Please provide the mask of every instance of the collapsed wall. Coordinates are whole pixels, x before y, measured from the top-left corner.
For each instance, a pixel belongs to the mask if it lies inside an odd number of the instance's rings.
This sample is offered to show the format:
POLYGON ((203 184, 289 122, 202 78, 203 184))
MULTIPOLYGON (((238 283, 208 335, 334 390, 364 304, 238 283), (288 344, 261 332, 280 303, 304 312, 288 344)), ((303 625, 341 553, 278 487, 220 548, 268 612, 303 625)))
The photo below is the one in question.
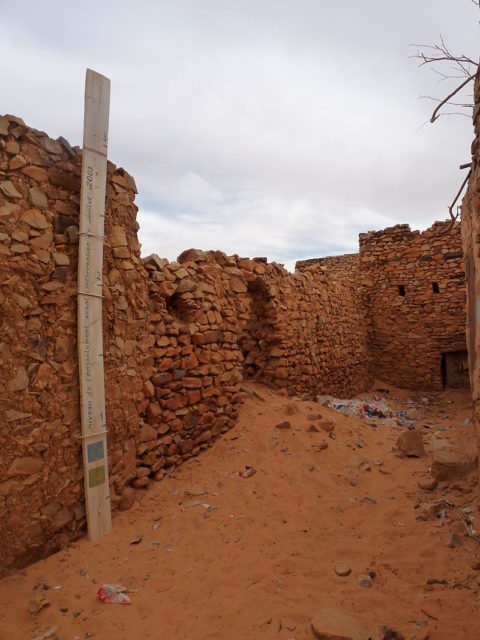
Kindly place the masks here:
POLYGON ((399 225, 380 231, 360 234, 360 277, 362 292, 370 312, 370 333, 369 344, 375 375, 401 387, 440 391, 445 386, 469 386, 465 328, 465 271, 463 261, 460 224, 452 225, 448 222, 437 222, 424 232, 411 231, 409 225, 399 225))
MULTIPOLYGON (((220 434, 235 425, 243 378, 253 378, 294 394, 330 393, 347 396, 366 388, 371 380, 364 306, 353 281, 329 271, 327 266, 315 266, 294 275, 263 259, 250 260, 215 252, 187 251, 173 264, 154 256, 141 261, 137 232, 134 180, 125 171, 108 162, 103 281, 103 326, 106 404, 111 501, 112 509, 128 509, 140 492, 184 460, 209 446, 220 434)), ((0 540, 0 573, 8 567, 19 566, 52 552, 85 532, 85 519, 77 361, 76 291, 81 150, 26 126, 18 117, 0 116, 0 540)))
MULTIPOLYGON (((219 353, 210 357, 216 362, 215 373, 225 383, 237 382, 244 378, 252 378, 294 394, 336 393, 348 396, 365 387, 371 379, 367 349, 367 333, 365 329, 365 308, 356 294, 354 283, 332 278, 328 271, 315 269, 292 275, 276 263, 268 264, 265 259, 252 260, 215 252, 189 250, 180 256, 177 263, 170 263, 153 256, 144 260, 150 276, 150 296, 158 322, 154 328, 156 344, 162 347, 158 352, 155 368, 167 371, 178 379, 197 366, 200 352, 213 349, 219 353), (168 341, 164 334, 174 336, 179 332, 184 335, 183 343, 194 345, 186 355, 193 351, 192 363, 185 362, 177 369, 180 363, 164 359, 180 354, 171 350, 179 340, 168 341)), ((208 374, 208 367, 199 371, 208 374)))
POLYGON ((245 397, 239 385, 244 379, 254 379, 292 394, 314 395, 319 392, 349 395, 366 388, 371 379, 367 354, 362 305, 353 306, 352 291, 322 274, 319 279, 309 274, 291 275, 276 263, 268 264, 265 259, 251 260, 214 251, 205 252, 193 248, 181 254, 176 262, 170 263, 154 255, 143 260, 149 276, 150 317, 152 369, 156 372, 145 385, 145 396, 150 399, 142 415, 146 423, 141 428, 141 444, 136 453, 143 461, 142 478, 134 480, 133 486, 139 488, 162 477, 166 468, 196 454, 215 438, 235 424, 238 403, 245 397))

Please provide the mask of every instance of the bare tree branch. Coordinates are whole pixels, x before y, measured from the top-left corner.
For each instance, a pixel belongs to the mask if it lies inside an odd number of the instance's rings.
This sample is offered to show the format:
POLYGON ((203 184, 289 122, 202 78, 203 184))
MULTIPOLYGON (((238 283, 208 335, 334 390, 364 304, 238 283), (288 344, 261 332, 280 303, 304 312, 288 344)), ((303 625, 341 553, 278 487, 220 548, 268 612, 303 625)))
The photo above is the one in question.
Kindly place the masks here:
MULTIPOLYGON (((472 105, 465 100, 459 103, 452 103, 451 99, 460 92, 474 79, 478 68, 478 63, 472 58, 463 53, 459 54, 455 54, 448 48, 442 35, 440 35, 440 43, 431 45, 410 45, 417 47, 417 52, 412 57, 419 60, 419 67, 427 65, 431 67, 433 71, 441 77, 440 81, 451 80, 459 80, 463 79, 447 96, 440 100, 431 117, 429 122, 434 123, 441 114, 439 113, 446 104, 463 108, 471 108, 472 105), (448 62, 447 72, 438 69, 439 65, 443 65, 448 62)), ((480 0, 471 0, 475 5, 480 6, 480 0)), ((447 112, 451 115, 457 112, 447 112)))
MULTIPOLYGON (((452 99, 463 91, 476 77, 479 69, 478 61, 463 53, 455 54, 448 48, 441 34, 439 44, 427 45, 410 45, 418 47, 415 55, 409 56, 419 60, 418 67, 429 66, 440 78, 439 83, 447 80, 455 82, 454 88, 442 100, 428 96, 421 96, 438 102, 430 118, 432 124, 443 115, 462 115, 471 118, 473 106, 473 97, 467 91, 454 101, 452 99), (469 109, 469 113, 458 111, 442 111, 446 105, 456 108, 469 109), (472 102, 467 101, 472 98, 472 102)), ((469 170, 448 209, 451 221, 444 232, 448 233, 455 225, 459 214, 459 206, 457 206, 457 214, 453 213, 454 208, 462 194, 472 174, 472 163, 465 163, 459 168, 469 170)), ((476 7, 480 9, 480 0, 470 0, 476 7)))
POLYGON ((471 81, 475 79, 476 73, 471 75, 463 82, 452 92, 438 104, 431 116, 430 123, 434 123, 438 117, 438 112, 442 106, 448 103, 451 98, 455 95, 465 86, 471 81))
MULTIPOLYGON (((474 105, 473 101, 468 103, 461 102, 457 102, 449 101, 449 105, 454 106, 471 109, 475 106, 474 105)), ((421 99, 429 100, 440 104, 441 100, 432 96, 426 96, 422 95, 418 97, 421 99)))
POLYGON ((454 222, 458 218, 458 213, 454 215, 453 212, 453 208, 458 200, 463 191, 463 190, 468 182, 472 172, 471 168, 468 173, 456 195, 452 203, 448 208, 451 217, 454 222))

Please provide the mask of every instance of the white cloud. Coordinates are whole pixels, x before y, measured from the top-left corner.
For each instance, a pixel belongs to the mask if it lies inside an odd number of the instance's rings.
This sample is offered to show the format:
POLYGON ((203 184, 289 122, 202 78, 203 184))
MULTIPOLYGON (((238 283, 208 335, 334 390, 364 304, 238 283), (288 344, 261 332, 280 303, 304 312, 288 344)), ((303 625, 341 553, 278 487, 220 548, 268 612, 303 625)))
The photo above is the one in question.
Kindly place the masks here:
POLYGON ((423 228, 446 215, 446 207, 462 178, 457 165, 468 160, 472 127, 467 119, 442 119, 434 126, 419 127, 429 118, 432 105, 417 99, 418 94, 440 95, 445 89, 432 73, 417 69, 407 46, 410 42, 434 42, 442 32, 453 48, 478 55, 476 8, 467 0, 342 1, 320 0, 240 0, 236 2, 187 0, 128 3, 122 0, 101 2, 86 0, 80 4, 52 0, 46 5, 23 0, 22 9, 3 7, 0 29, 0 74, 2 78, 2 112, 14 112, 35 127, 79 144, 82 136, 83 80, 87 65, 112 78, 110 158, 134 174, 139 190, 141 237, 146 252, 156 252, 171 259, 187 247, 212 248, 245 255, 264 255, 290 265, 295 259, 356 250, 358 232, 402 222, 423 228))

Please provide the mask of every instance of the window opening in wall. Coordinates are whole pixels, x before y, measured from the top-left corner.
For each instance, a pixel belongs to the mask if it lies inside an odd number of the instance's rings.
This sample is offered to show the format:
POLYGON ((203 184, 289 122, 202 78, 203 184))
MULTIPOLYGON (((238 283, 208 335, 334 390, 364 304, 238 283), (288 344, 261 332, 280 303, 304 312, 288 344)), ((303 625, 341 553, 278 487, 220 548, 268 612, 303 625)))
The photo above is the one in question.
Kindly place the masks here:
POLYGON ((434 282, 433 281, 432 286, 433 293, 437 294, 440 293, 439 287, 438 283, 434 282))
POLYGON ((192 322, 193 320, 191 316, 195 311, 195 301, 190 299, 185 299, 181 294, 175 293, 173 295, 165 297, 165 303, 167 312, 179 322, 184 323, 192 322))
POLYGON ((405 286, 403 285, 398 285, 398 294, 401 296, 405 296, 405 286))

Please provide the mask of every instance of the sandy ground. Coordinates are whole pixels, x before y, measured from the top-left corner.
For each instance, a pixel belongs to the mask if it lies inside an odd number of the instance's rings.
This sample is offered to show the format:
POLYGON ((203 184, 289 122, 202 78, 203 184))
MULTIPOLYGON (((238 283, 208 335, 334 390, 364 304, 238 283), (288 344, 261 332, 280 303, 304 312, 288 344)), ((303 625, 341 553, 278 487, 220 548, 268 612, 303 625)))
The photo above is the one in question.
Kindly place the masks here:
MULTIPOLYGON (((100 543, 78 542, 49 558, 0 581, 0 640, 32 639, 45 634, 64 640, 111 639, 311 639, 310 619, 322 607, 338 607, 362 620, 373 634, 385 623, 411 639, 451 640, 480 637, 479 572, 472 569, 479 544, 465 534, 458 508, 471 505, 480 531, 474 480, 437 487, 432 493, 419 490, 417 480, 428 476, 430 458, 399 458, 392 449, 402 429, 344 415, 309 401, 285 398, 251 384, 267 401, 251 396, 243 406, 239 424, 202 455, 185 463, 148 491, 131 511, 115 515, 112 533, 100 543), (129 588, 132 605, 105 604, 95 596, 102 583, 120 583, 129 588), (454 504, 441 519, 416 520, 416 505, 445 497, 454 504), (310 431, 317 415, 335 422, 335 440, 322 430, 310 431), (28 611, 31 600, 43 598, 50 604, 35 615, 28 611), (459 531, 460 545, 453 548, 446 545, 448 532, 459 531), (352 568, 350 576, 338 577, 333 568, 342 562, 352 568), (245 479, 238 475, 245 465, 254 466, 257 473, 245 479), (371 573, 371 587, 361 587, 357 576, 371 573), (291 428, 279 429, 274 425, 289 420, 291 428), (137 545, 129 543, 138 536, 143 538, 137 545)), ((466 391, 451 391, 418 405, 417 427, 421 427, 428 451, 430 434, 443 425, 450 428, 447 435, 471 439, 471 405, 466 391)), ((408 393, 391 389, 386 397, 393 408, 409 408, 408 393)))

